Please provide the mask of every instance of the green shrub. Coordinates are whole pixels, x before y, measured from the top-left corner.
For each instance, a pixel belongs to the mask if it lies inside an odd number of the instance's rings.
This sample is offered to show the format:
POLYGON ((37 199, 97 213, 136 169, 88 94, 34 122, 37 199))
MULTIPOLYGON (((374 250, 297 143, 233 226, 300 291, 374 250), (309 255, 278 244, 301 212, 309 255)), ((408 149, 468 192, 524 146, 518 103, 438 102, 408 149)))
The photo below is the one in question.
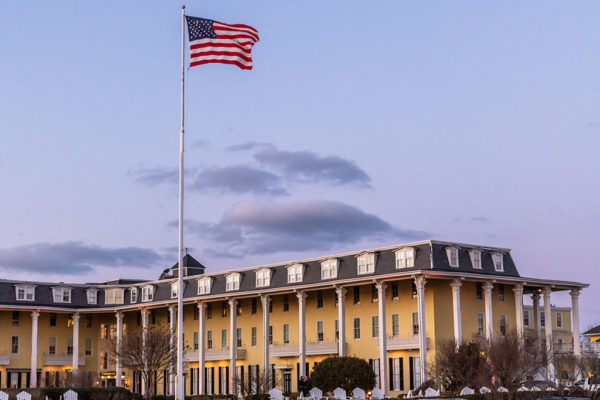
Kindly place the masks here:
POLYGON ((350 393, 353 389, 357 387, 367 391, 372 389, 375 385, 375 374, 367 361, 363 359, 355 357, 336 357, 327 358, 317 364, 314 368, 310 378, 312 386, 320 388, 325 393, 331 393, 335 388, 339 387, 350 393))

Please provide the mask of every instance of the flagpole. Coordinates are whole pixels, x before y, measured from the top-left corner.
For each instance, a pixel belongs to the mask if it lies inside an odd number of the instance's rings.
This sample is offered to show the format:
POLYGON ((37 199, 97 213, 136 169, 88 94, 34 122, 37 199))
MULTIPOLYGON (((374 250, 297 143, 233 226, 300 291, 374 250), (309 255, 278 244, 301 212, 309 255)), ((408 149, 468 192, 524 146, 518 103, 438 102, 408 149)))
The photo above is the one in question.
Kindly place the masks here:
POLYGON ((184 101, 185 75, 185 5, 182 5, 182 53, 181 76, 181 118, 180 141, 179 176, 179 221, 178 244, 178 286, 177 339, 177 360, 176 383, 176 400, 184 400, 183 361, 183 278, 184 273, 183 258, 183 230, 184 198, 184 101))

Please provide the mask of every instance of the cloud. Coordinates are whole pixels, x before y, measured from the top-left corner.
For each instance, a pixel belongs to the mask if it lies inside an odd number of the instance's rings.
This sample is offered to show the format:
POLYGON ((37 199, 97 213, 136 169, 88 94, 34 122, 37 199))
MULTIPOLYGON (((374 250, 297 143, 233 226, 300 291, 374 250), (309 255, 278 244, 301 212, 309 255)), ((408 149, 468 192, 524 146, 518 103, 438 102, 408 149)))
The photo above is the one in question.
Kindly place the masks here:
POLYGON ((236 165, 227 167, 207 169, 200 172, 190 186, 190 189, 201 191, 208 189, 214 189, 221 193, 227 192, 240 194, 243 193, 251 193, 259 195, 264 195, 281 196, 288 195, 287 191, 282 187, 278 176, 270 172, 243 165, 236 165))
POLYGON ((367 239, 394 239, 413 240, 425 238, 428 234, 420 231, 396 228, 377 216, 365 212, 355 207, 343 203, 323 200, 315 200, 286 204, 260 204, 245 202, 239 203, 225 212, 220 222, 213 224, 198 222, 188 227, 190 232, 219 244, 224 249, 211 249, 212 254, 230 255, 235 258, 240 254, 265 254, 290 251, 327 250, 341 244, 355 243, 367 239))
POLYGON ((155 168, 129 170, 128 173, 133 176, 135 182, 145 187, 151 187, 163 184, 175 184, 178 182, 179 172, 179 168, 173 168, 157 167, 155 168))
POLYGON ((253 149, 266 147, 268 148, 273 147, 275 146, 271 143, 254 141, 249 141, 244 143, 235 145, 232 145, 226 148, 228 149, 226 150, 234 152, 239 151, 253 150, 253 149))
POLYGON ((305 151, 288 151, 280 150, 272 146, 262 148, 255 153, 254 158, 260 163, 280 171, 289 179, 293 180, 297 180, 303 183, 327 182, 339 185, 350 184, 365 187, 371 187, 371 179, 368 174, 353 162, 336 156, 326 156, 322 157, 313 152, 305 151))
POLYGON ((149 249, 134 247, 111 248, 94 245, 88 245, 78 241, 69 241, 60 243, 39 243, 9 248, 0 249, 0 270, 9 271, 26 271, 49 274, 82 274, 90 272, 96 267, 147 267, 157 264, 162 260, 162 256, 149 249))

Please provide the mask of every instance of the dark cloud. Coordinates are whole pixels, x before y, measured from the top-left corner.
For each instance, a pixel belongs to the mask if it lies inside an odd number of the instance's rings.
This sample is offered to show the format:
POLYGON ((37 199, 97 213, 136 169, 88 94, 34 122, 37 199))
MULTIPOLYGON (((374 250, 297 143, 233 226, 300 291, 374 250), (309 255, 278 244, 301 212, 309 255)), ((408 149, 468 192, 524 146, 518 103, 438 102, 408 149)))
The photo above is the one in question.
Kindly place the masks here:
POLYGON ((133 176, 135 182, 145 187, 151 187, 163 184, 177 184, 179 175, 179 169, 175 168, 155 167, 157 168, 140 169, 130 170, 128 173, 133 176))
POLYGON ((280 185, 280 178, 276 175, 270 172, 243 165, 238 165, 220 168, 206 169, 198 174, 193 182, 190 186, 190 189, 200 191, 208 189, 214 189, 221 193, 251 193, 261 195, 281 196, 288 195, 287 191, 280 185))
POLYGON ((265 147, 270 148, 275 146, 271 143, 263 142, 252 141, 251 141, 236 145, 232 145, 228 147, 227 148, 228 151, 241 151, 252 150, 258 148, 263 148, 265 147))
POLYGON ((364 187, 370 187, 371 179, 368 174, 353 162, 336 156, 326 156, 322 157, 312 152, 306 151, 288 151, 280 150, 274 147, 264 147, 255 153, 254 157, 259 162, 282 172, 287 178, 297 180, 304 183, 310 183, 327 182, 339 185, 348 184, 352 184, 364 187))
POLYGON ((366 213, 359 209, 343 203, 323 200, 317 200, 286 204, 270 204, 240 203, 225 212, 220 222, 216 224, 196 223, 188 228, 192 233, 219 244, 226 250, 212 249, 213 254, 233 255, 229 258, 237 257, 241 254, 265 254, 277 252, 314 250, 327 250, 339 244, 354 243, 367 239, 390 239, 414 240, 426 238, 428 233, 412 230, 404 230, 396 228, 375 215, 366 213))
POLYGON ((87 245, 78 241, 70 241, 61 243, 39 243, 9 248, 0 249, 0 269, 7 271, 27 271, 51 274, 82 274, 90 272, 96 267, 146 267, 158 264, 163 257, 152 250, 135 247, 110 248, 93 245, 87 245))

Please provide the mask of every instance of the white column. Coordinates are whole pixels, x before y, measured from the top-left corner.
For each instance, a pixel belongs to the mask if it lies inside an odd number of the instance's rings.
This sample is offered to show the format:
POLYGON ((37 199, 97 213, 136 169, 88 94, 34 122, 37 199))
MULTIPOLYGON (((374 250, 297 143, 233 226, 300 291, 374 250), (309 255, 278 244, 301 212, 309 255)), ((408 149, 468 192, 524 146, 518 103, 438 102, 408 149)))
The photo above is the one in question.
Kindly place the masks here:
MULTIPOLYGON (((122 333, 123 313, 119 311, 115 312, 117 329, 116 330, 117 337, 116 340, 117 352, 120 352, 121 348, 122 337, 122 333)), ((116 386, 121 388, 122 384, 122 372, 121 359, 118 353, 116 356, 116 386)))
POLYGON ((540 295, 536 290, 536 292, 532 294, 533 314, 533 320, 535 321, 534 326, 536 338, 538 342, 538 345, 541 341, 541 336, 540 332, 541 328, 540 317, 541 319, 540 312, 539 302, 540 300, 540 295))
POLYGON ((524 336, 523 313, 523 284, 518 284, 513 287, 514 296, 515 300, 515 309, 516 327, 517 335, 520 341, 524 341, 524 336))
POLYGON ((263 316, 263 377, 264 381, 263 384, 265 389, 270 388, 271 371, 270 367, 269 348, 269 310, 270 296, 266 295, 261 295, 261 300, 263 316))
POLYGON ((419 331, 419 350, 421 362, 420 364, 421 370, 421 379, 423 383, 427 380, 427 341, 426 330, 425 307, 425 292, 424 288, 426 283, 426 278, 421 275, 414 278, 417 292, 418 315, 419 331))
POLYGON ((236 327, 237 307, 238 301, 235 299, 229 299, 230 311, 230 363, 229 380, 230 394, 236 394, 236 369, 237 347, 237 331, 236 327))
POLYGON ((336 287, 336 293, 338 300, 338 353, 339 357, 345 356, 345 345, 346 341, 345 330, 345 299, 346 289, 342 287, 336 287))
POLYGON ((78 369, 79 353, 79 322, 80 316, 78 312, 77 312, 72 315, 73 327, 73 351, 72 366, 73 378, 77 373, 78 369))
MULTIPOLYGON (((573 338, 573 343, 574 355, 579 359, 581 355, 579 324, 578 299, 580 293, 580 289, 574 289, 570 291, 572 304, 571 313, 572 326, 573 338)), ((581 379, 581 369, 578 372, 578 380, 581 379)))
POLYGON ((30 388, 36 388, 38 383, 37 380, 37 367, 38 345, 38 323, 40 312, 36 310, 31 313, 32 321, 32 330, 31 353, 31 358, 30 381, 30 388))
MULTIPOLYGON (((144 363, 144 369, 147 369, 146 343, 147 334, 148 328, 148 322, 149 310, 145 308, 141 310, 142 324, 142 350, 143 354, 142 355, 144 363)), ((141 374, 141 393, 144 397, 146 393, 146 383, 145 379, 144 374, 141 374)))
MULTIPOLYGON (((169 313, 170 319, 169 317, 170 324, 171 336, 170 340, 171 348, 174 348, 176 336, 177 309, 177 305, 169 305, 169 313)), ((176 389, 176 376, 175 365, 171 365, 169 370, 169 374, 168 379, 169 379, 168 386, 169 394, 174 396, 176 389)))
POLYGON ((485 313, 484 325, 485 329, 485 336, 488 341, 493 340, 493 323, 492 300, 492 292, 493 286, 491 282, 486 282, 483 286, 484 293, 485 313))
POLYGON ((455 279, 451 281, 450 285, 452 289, 453 309, 453 316, 454 336, 457 349, 461 345, 462 341, 462 323, 461 316, 460 293, 460 288, 462 284, 461 279, 455 279))
POLYGON ((388 393, 387 381, 387 341, 386 318, 386 311, 385 307, 386 297, 386 284, 383 282, 377 282, 376 286, 378 293, 378 325, 379 347, 379 369, 380 387, 385 397, 388 393))
POLYGON ((301 291, 296 293, 298 299, 299 315, 299 356, 299 374, 301 377, 307 375, 306 366, 306 340, 305 317, 305 311, 306 293, 301 291))
POLYGON ((201 302, 197 304, 199 311, 198 320, 199 318, 198 342, 198 363, 199 361, 198 394, 200 395, 204 395, 205 365, 205 331, 204 327, 205 321, 205 311, 207 307, 207 303, 201 302))
POLYGON ((545 287, 543 291, 544 303, 545 328, 546 344, 546 350, 548 358, 547 377, 548 380, 553 380, 554 378, 553 344, 552 331, 553 323, 552 319, 550 298, 551 292, 551 287, 545 287))

